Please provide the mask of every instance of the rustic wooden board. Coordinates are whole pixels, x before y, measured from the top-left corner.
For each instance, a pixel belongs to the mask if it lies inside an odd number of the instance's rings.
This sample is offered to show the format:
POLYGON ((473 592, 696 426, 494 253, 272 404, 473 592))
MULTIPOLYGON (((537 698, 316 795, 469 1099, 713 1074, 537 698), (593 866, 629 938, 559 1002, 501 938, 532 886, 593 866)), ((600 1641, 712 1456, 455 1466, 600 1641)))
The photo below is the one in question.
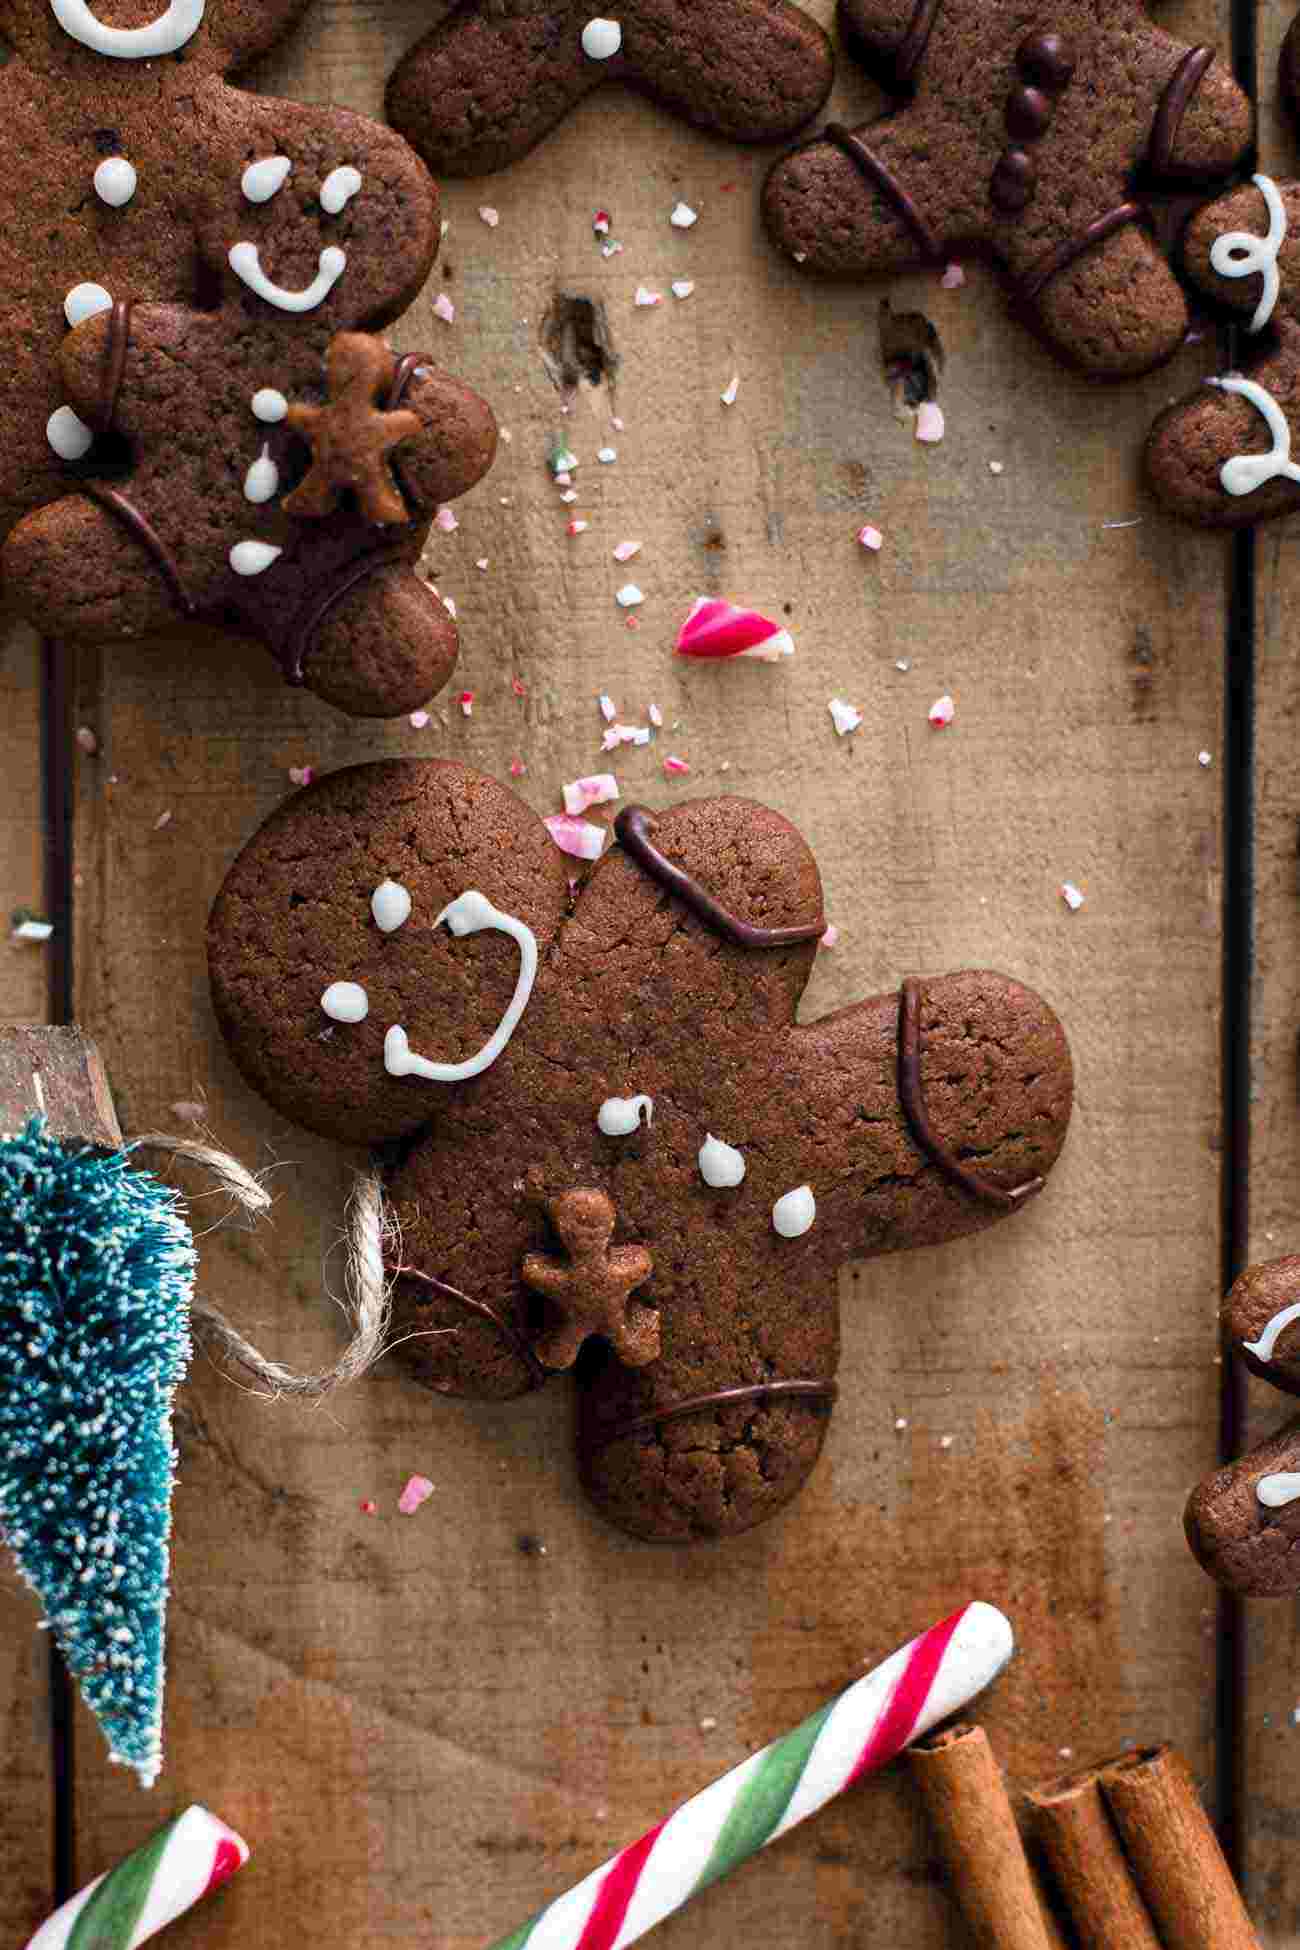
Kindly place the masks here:
MULTIPOLYGON (((1043 1200, 983 1240, 860 1268, 845 1278, 845 1398, 820 1472, 785 1519, 729 1547, 667 1557, 604 1531, 577 1497, 563 1389, 506 1411, 434 1403, 392 1369, 325 1412, 271 1407, 200 1366, 182 1413, 168 1770, 150 1799, 103 1765, 88 1723, 78 1738, 77 1873, 102 1869, 186 1799, 202 1799, 251 1836, 257 1863, 175 1942, 269 1950, 291 1925, 328 1950, 399 1941, 457 1950, 489 1940, 691 1790, 966 1595, 991 1597, 1014 1614, 1024 1652, 987 1714, 998 1749, 1021 1778, 1055 1771, 1062 1757, 1168 1735, 1210 1772, 1214 1660, 1211 1600, 1177 1533, 1182 1490, 1214 1457, 1217 1375, 1220 872, 1218 760, 1225 554, 1153 517, 1138 489, 1135 457, 1151 414, 1204 365, 1196 349, 1147 383, 1101 394, 1068 377, 1005 319, 993 278, 973 267, 962 291, 917 277, 888 293, 930 317, 944 346, 945 443, 922 449, 895 411, 878 362, 878 289, 818 293, 767 251, 754 216, 762 164, 610 93, 511 175, 448 189, 445 263, 399 336, 452 364, 494 401, 512 438, 433 563, 463 617, 472 720, 444 700, 426 730, 355 726, 277 685, 252 646, 117 646, 83 662, 77 714, 101 739, 79 776, 77 1013, 105 1047, 126 1130, 172 1124, 198 1101, 222 1142, 276 1174, 275 1223, 204 1239, 205 1289, 283 1359, 316 1360, 337 1337, 325 1296, 352 1159, 280 1121, 237 1080, 213 1033, 201 951, 205 911, 236 848, 288 788, 288 768, 396 751, 456 753, 497 772, 524 761, 521 789, 543 810, 599 756, 598 691, 639 720, 653 698, 668 721, 657 748, 618 755, 624 788, 655 803, 726 788, 755 795, 797 817, 818 852, 841 945, 820 962, 807 1013, 894 986, 903 973, 991 963, 1039 985, 1068 1021, 1079 1071, 1079 1111, 1065 1159, 1043 1200), (693 595, 709 589, 786 614, 800 650, 791 666, 699 671, 672 665, 670 641, 693 595), (559 293, 603 300, 619 365, 614 385, 580 391, 567 418, 538 352, 541 320, 559 293), (544 458, 557 432, 576 450, 586 535, 570 543, 544 458), (615 608, 614 543, 640 538, 638 629, 615 608), (633 291, 693 275, 695 297, 638 311, 633 291), (838 693, 865 710, 863 730, 837 741, 825 706, 838 693), (412 1469, 438 1485, 417 1518, 394 1514, 412 1469), (626 251, 602 259, 590 223, 603 204, 626 251), (925 713, 944 690, 958 701, 954 728, 934 734, 925 713), (679 194, 703 212, 687 236, 666 221, 679 194), (853 540, 867 518, 886 531, 878 559, 853 540), (689 781, 662 778, 665 750, 692 762, 689 781), (459 308, 451 330, 428 307, 443 288, 459 308), (1065 877, 1088 894, 1076 916, 1058 898, 1065 877)), ((960 1940, 904 1780, 872 1784, 662 1933, 665 1946, 741 1939, 818 1950, 861 1930, 924 1947, 960 1940)), ((321 4, 316 29, 266 79, 377 111, 383 72, 429 20, 428 0, 321 4)), ((1174 32, 1223 40, 1227 15, 1206 3, 1164 9, 1174 32)), ((846 70, 836 104, 852 113, 869 91, 846 70)))

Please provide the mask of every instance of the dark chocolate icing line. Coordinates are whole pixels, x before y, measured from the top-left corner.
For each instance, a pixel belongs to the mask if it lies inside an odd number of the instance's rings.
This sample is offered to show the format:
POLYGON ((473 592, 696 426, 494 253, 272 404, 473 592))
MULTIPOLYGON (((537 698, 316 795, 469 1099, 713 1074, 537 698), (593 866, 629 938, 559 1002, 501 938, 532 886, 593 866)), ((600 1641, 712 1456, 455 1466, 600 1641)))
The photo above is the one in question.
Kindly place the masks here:
POLYGON ((544 1386, 549 1376, 530 1346, 516 1331, 511 1323, 486 1302, 477 1299, 452 1286, 403 1263, 396 1270, 395 1278, 411 1278, 431 1288, 439 1297, 453 1301, 491 1324, 527 1370, 531 1389, 536 1390, 544 1386))
POLYGON ((625 851, 649 876, 682 901, 700 920, 743 947, 762 948, 786 946, 819 939, 827 931, 824 917, 815 923, 775 928, 761 928, 733 916, 690 876, 661 853, 649 837, 654 818, 643 806, 628 805, 615 820, 615 832, 625 851))
POLYGON ((651 1413, 632 1419, 594 1437, 583 1436, 588 1449, 602 1449, 635 1434, 658 1427, 663 1424, 715 1409, 771 1399, 800 1399, 833 1403, 838 1396, 838 1384, 833 1380, 787 1380, 730 1388, 688 1399, 651 1413))
POLYGON ((920 1019, 922 984, 911 978, 903 983, 900 1000, 898 1042, 898 1092, 912 1136, 920 1149, 954 1184, 972 1196, 1005 1210, 1012 1210, 1043 1188, 1044 1182, 1040 1175, 1009 1191, 967 1167, 933 1130, 927 1115, 921 1073, 921 1032, 920 1019))
POLYGON ((866 180, 889 200, 912 233, 928 260, 938 262, 943 257, 942 249, 912 197, 894 175, 857 134, 840 123, 828 123, 822 135, 842 150, 857 167, 866 180))
POLYGON ((129 349, 132 305, 128 300, 115 300, 109 315, 100 397, 96 417, 96 431, 106 432, 113 427, 129 349))
POLYGON ((327 616, 356 586, 389 565, 410 559, 406 545, 375 548, 344 563, 331 582, 325 584, 300 610, 281 646, 272 646, 288 684, 300 687, 305 681, 305 664, 316 633, 327 616))
POLYGON ((400 407, 408 391, 411 379, 419 368, 432 363, 424 354, 406 353, 397 361, 390 387, 385 403, 386 410, 392 411, 400 407))
POLYGON ((198 607, 185 588, 179 568, 163 540, 149 521, 120 490, 99 482, 85 481, 80 484, 80 491, 114 515, 141 544, 152 557, 167 583, 176 604, 186 618, 193 618, 198 612, 198 607))
POLYGON ((908 88, 923 56, 940 8, 941 0, 917 0, 911 20, 891 63, 893 77, 900 88, 908 88))
POLYGON ((1018 282, 1020 294, 1027 302, 1035 301, 1050 281, 1120 229, 1142 220, 1142 211, 1137 203, 1125 202, 1093 221, 1081 235, 1065 240, 1046 253, 1018 282))
POLYGON ((1164 91, 1154 120, 1148 152, 1148 162, 1155 173, 1162 174, 1170 170, 1183 119, 1192 98, 1214 58, 1214 49, 1206 44, 1192 48, 1184 55, 1164 91))

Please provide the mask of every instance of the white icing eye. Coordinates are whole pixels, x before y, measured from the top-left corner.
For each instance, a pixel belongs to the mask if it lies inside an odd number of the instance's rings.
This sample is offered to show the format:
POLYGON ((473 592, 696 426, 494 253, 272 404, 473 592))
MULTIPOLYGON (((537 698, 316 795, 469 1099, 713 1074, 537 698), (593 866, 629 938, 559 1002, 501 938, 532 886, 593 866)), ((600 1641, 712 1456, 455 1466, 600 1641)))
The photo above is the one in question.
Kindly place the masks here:
POLYGON ((70 327, 74 328, 102 311, 111 309, 113 304, 112 296, 101 284, 86 281, 76 286, 68 292, 64 302, 65 316, 70 327))
POLYGON ((288 413, 288 402, 284 395, 276 389, 267 387, 259 390, 253 397, 251 404, 254 416, 265 424, 275 424, 283 421, 288 413))
POLYGON ((70 406, 64 405, 55 411, 48 420, 46 430, 48 442, 55 454, 65 461, 75 461, 84 457, 93 443, 93 430, 83 422, 70 406))
POLYGON ((406 887, 390 879, 386 879, 374 889, 371 899, 371 911, 377 927, 384 933, 391 933, 402 927, 409 918, 412 908, 412 898, 406 887))
POLYGON ((601 1105, 597 1118, 598 1127, 603 1134, 610 1137, 625 1137, 633 1134, 640 1128, 643 1109, 647 1128, 653 1124, 653 1100, 649 1095, 642 1094, 629 1098, 610 1098, 601 1105))
POLYGON ((359 193, 363 185, 363 176, 353 165, 343 165, 333 171, 326 179, 320 191, 320 205, 328 215, 335 216, 341 213, 349 201, 359 193))
POLYGON ((363 987, 353 982, 340 981, 333 984, 322 995, 320 1005, 324 1013, 334 1021, 349 1024, 357 1024, 365 1020, 369 1013, 368 997, 363 987))
POLYGON ((596 17, 588 21, 582 32, 581 40, 583 51, 590 59, 600 61, 611 59, 620 52, 622 44, 622 30, 619 22, 610 18, 596 17))
POLYGON ((289 158, 277 155, 255 161, 244 171, 241 181, 241 189, 245 199, 254 204, 263 204, 271 200, 284 186, 292 172, 292 164, 289 158))
POLYGON ((273 500, 279 488, 279 471, 269 452, 269 448, 264 446, 258 459, 249 467, 244 484, 244 495, 247 500, 255 504, 263 504, 273 500))
POLYGON ((72 38, 96 52, 112 58, 137 60, 167 56, 180 50, 196 33, 204 18, 205 0, 172 0, 153 21, 133 29, 112 28, 100 21, 91 10, 87 0, 50 0, 52 11, 58 23, 72 38))
POLYGON ((707 1185, 714 1189, 734 1188, 741 1184, 746 1174, 746 1164, 743 1156, 739 1150, 709 1134, 698 1152, 698 1164, 701 1175, 707 1185))
POLYGON ((138 186, 138 175, 133 165, 125 157, 115 156, 101 162, 95 172, 93 182, 95 192, 102 202, 113 208, 120 208, 132 201, 138 186))
POLYGON ((1300 1498, 1300 1472, 1277 1472, 1259 1478, 1256 1492, 1259 1503, 1268 1508, 1283 1508, 1300 1498))
POLYGON ((247 540, 234 545, 229 554, 230 567, 240 576, 249 577, 260 575, 270 568, 283 552, 281 548, 256 540, 247 540))
POLYGON ((783 1238, 794 1239, 806 1234, 815 1222, 816 1205, 811 1186, 805 1185, 786 1194, 775 1203, 772 1210, 772 1223, 776 1232, 783 1238))

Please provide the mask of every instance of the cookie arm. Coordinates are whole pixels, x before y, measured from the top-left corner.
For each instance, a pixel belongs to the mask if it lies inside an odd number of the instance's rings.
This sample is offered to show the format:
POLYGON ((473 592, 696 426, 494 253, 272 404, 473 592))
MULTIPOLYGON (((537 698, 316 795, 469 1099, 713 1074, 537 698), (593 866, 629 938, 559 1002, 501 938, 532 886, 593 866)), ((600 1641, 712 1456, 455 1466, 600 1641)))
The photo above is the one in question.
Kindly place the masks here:
POLYGON ((817 114, 829 94, 834 78, 834 54, 826 34, 804 10, 783 0, 736 0, 721 10, 687 0, 671 10, 672 31, 653 36, 636 22, 627 23, 624 43, 626 78, 696 125, 738 141, 773 140, 793 135, 817 114))
POLYGON ((853 130, 836 128, 835 139, 819 138, 774 164, 764 185, 762 205, 765 224, 774 242, 808 272, 833 277, 899 271, 936 263, 951 245, 979 241, 986 227, 983 217, 970 210, 953 231, 951 192, 940 179, 924 118, 913 111, 853 130))

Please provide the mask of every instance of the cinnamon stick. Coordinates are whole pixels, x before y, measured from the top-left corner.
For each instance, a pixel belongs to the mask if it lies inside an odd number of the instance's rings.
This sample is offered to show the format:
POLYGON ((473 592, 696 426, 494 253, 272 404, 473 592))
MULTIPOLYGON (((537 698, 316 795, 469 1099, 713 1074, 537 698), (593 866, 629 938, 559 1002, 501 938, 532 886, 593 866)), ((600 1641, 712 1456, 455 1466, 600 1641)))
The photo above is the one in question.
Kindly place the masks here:
POLYGON ((1057 1887, 1073 1922, 1080 1950, 1160 1950, 1160 1943, 1149 1913, 1136 1886, 1124 1852, 1102 1796, 1099 1767, 1092 1767, 1027 1791, 1031 1831, 1047 1859, 1057 1887))
POLYGON ((1131 1754, 1106 1765, 1100 1771, 1101 1788, 1148 1907, 1165 1942, 1179 1950, 1260 1950, 1259 1941, 1183 1757, 1164 1746, 1131 1754))
POLYGON ((979 1950, 1057 1950, 1060 1939, 1046 1923, 1001 1772, 982 1728, 959 1725, 908 1749, 908 1758, 942 1850, 957 1901, 979 1950))

